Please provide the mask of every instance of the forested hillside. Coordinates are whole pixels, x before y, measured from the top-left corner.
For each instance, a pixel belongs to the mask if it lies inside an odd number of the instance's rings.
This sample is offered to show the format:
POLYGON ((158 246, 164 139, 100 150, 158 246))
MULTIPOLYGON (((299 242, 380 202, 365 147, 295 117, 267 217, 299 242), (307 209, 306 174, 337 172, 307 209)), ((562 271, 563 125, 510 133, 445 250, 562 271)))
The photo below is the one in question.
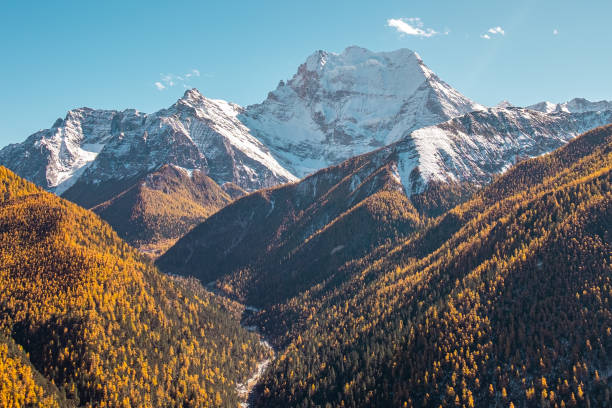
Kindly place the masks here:
POLYGON ((134 246, 156 256, 165 250, 192 228, 233 200, 224 190, 205 174, 198 170, 189 173, 185 170, 172 165, 165 165, 156 171, 136 180, 129 187, 105 201, 92 207, 92 210, 109 223, 121 237, 134 246))
POLYGON ((194 281, 170 278, 160 274, 149 261, 121 240, 109 226, 92 213, 42 190, 0 166, 0 406, 109 406, 116 407, 165 406, 204 407, 219 406, 236 407, 239 401, 235 386, 246 379, 268 352, 259 342, 259 337, 240 328, 238 306, 205 291, 194 281))
POLYGON ((345 262, 362 257, 374 247, 407 235, 427 224, 433 215, 437 215, 469 197, 474 187, 464 183, 431 183, 423 193, 407 197, 399 178, 394 157, 380 151, 353 158, 339 165, 322 170, 299 182, 256 192, 233 202, 206 220, 181 239, 158 260, 159 267, 166 272, 196 277, 205 283, 217 280, 217 288, 225 293, 253 305, 262 306, 281 302, 325 280, 345 262))
POLYGON ((612 284, 611 203, 612 125, 588 132, 554 153, 522 162, 455 208, 447 209, 467 198, 470 186, 431 187, 426 193, 409 199, 400 194, 389 162, 378 166, 364 156, 315 174, 300 183, 252 194, 230 205, 192 231, 159 260, 162 268, 196 276, 205 282, 217 279, 220 290, 265 307, 254 319, 283 351, 265 377, 258 406, 532 406, 604 406, 609 403, 612 342, 612 312, 610 307, 612 284))
POLYGON ((264 378, 258 407, 310 406, 466 406, 534 407, 545 406, 609 407, 610 401, 612 366, 612 246, 612 125, 590 131, 552 154, 522 162, 464 204, 459 205, 399 242, 381 246, 360 260, 348 263, 325 281, 296 296, 261 313, 258 320, 266 327, 274 327, 277 342, 287 346, 264 378), (288 334, 278 336, 282 325, 288 334), (346 278, 338 285, 337 274, 346 278))

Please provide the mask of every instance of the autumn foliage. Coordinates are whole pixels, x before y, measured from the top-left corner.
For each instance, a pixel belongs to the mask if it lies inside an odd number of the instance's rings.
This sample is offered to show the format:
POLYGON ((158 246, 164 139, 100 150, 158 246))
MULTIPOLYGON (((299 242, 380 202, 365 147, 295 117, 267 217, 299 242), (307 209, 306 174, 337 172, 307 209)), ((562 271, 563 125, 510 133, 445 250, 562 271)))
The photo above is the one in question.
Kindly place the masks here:
POLYGON ((164 276, 145 258, 117 237, 116 233, 93 213, 39 189, 4 168, 0 168, 0 356, 0 385, 2 406, 68 406, 75 405, 104 407, 179 406, 186 407, 237 406, 236 384, 250 375, 256 364, 268 352, 259 343, 258 338, 240 327, 234 306, 220 300, 193 282, 164 276))

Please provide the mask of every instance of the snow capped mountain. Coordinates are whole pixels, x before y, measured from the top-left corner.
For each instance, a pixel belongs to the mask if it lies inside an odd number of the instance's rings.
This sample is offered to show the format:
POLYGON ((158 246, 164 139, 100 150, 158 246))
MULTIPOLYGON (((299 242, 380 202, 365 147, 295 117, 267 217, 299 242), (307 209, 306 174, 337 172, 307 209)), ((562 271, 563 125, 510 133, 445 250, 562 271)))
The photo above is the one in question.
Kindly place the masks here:
POLYGON ((548 114, 527 109, 517 108, 505 109, 491 108, 484 111, 475 111, 436 125, 418 129, 399 141, 375 152, 370 153, 371 159, 380 166, 389 161, 394 163, 397 180, 402 183, 405 193, 409 195, 422 192, 430 182, 467 182, 482 184, 489 182, 494 174, 500 174, 517 161, 529 157, 535 157, 551 151, 563 145, 576 136, 586 131, 612 122, 612 111, 571 113, 559 112, 548 114))
POLYGON ((64 120, 58 120, 52 128, 35 133, 23 143, 8 146, 0 151, 0 162, 30 180, 58 194, 62 194, 75 185, 91 185, 138 176, 153 171, 165 164, 172 164, 188 169, 202 169, 219 185, 230 181, 247 190, 252 190, 294 180, 294 176, 277 163, 264 145, 249 134, 248 129, 236 118, 242 108, 224 101, 205 98, 196 90, 188 90, 182 98, 169 108, 148 115, 131 109, 120 112, 82 108, 70 111, 64 120))
POLYGON ((241 108, 236 105, 220 100, 207 99, 196 90, 185 91, 185 95, 169 108, 138 118, 132 111, 116 115, 113 119, 115 135, 93 164, 83 173, 83 181, 95 183, 113 178, 125 178, 153 170, 165 164, 174 164, 187 169, 204 169, 213 180, 221 185, 227 182, 232 182, 248 190, 252 190, 294 180, 294 176, 280 166, 263 145, 249 134, 247 129, 237 118, 241 108))
POLYGON ((555 104, 547 101, 542 102, 526 107, 529 109, 535 110, 546 113, 561 112, 570 112, 572 113, 589 112, 612 110, 612 101, 605 101, 605 100, 593 102, 583 98, 575 98, 568 102, 555 104))
POLYGON ((81 108, 70 111, 63 120, 59 118, 50 129, 45 129, 33 134, 22 143, 9 145, 0 151, 0 163, 11 169, 20 175, 47 189, 54 189, 59 193, 65 191, 80 175, 83 171, 97 156, 111 137, 111 120, 118 112, 109 110, 95 110, 87 108, 81 108))
POLYGON ((406 49, 389 52, 374 52, 358 47, 349 47, 340 54, 318 51, 311 55, 298 69, 297 73, 286 83, 282 81, 263 103, 247 107, 240 119, 251 129, 252 134, 268 146, 279 162, 296 175, 300 177, 348 158, 394 142, 414 130, 425 126, 432 125, 483 107, 466 98, 440 79, 427 67, 416 53, 406 49))
POLYGON ((483 183, 510 166, 518 156, 536 156, 558 147, 579 133, 612 121, 612 102, 590 102, 581 98, 555 105, 545 102, 523 109, 514 107, 505 100, 496 108, 487 109, 465 97, 437 77, 414 52, 404 49, 391 52, 374 52, 358 47, 349 47, 339 54, 318 51, 308 57, 288 82, 281 81, 262 103, 244 108, 226 101, 208 99, 193 88, 170 107, 151 114, 131 110, 117 111, 83 108, 72 110, 50 128, 31 135, 25 142, 0 149, 0 163, 33 182, 87 207, 95 206, 132 186, 134 182, 167 164, 189 170, 200 169, 217 183, 239 194, 292 181, 353 157, 370 152, 372 160, 394 160, 395 175, 408 195, 423 190, 429 181, 467 181, 483 183))

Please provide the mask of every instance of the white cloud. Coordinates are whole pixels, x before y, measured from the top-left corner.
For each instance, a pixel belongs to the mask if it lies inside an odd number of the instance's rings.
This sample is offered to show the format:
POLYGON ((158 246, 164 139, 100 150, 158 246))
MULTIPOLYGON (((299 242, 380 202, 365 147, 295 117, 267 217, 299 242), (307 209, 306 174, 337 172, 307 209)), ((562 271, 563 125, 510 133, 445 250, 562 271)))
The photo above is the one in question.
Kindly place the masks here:
POLYGON ((504 36, 505 32, 502 27, 498 26, 490 28, 489 28, 486 33, 485 33, 480 36, 481 38, 489 40, 493 38, 493 36, 500 35, 504 36))
POLYGON ((487 31, 492 34, 498 34, 505 35, 505 31, 499 26, 488 29, 490 30, 487 31))
POLYGON ((200 77, 200 71, 196 69, 192 69, 192 70, 184 74, 180 75, 172 74, 173 73, 165 74, 160 74, 160 81, 155 82, 154 84, 157 89, 161 91, 167 88, 180 84, 187 89, 192 87, 186 82, 195 77, 200 77))
POLYGON ((199 70, 195 69, 194 69, 190 72, 184 75, 184 78, 199 77, 200 75, 200 74, 199 70))
POLYGON ((558 35, 559 31, 556 29, 553 30, 553 35, 558 35))
MULTIPOLYGON (((440 33, 430 28, 425 28, 423 23, 421 22, 420 18, 415 18, 387 19, 387 26, 394 28, 399 32, 403 34, 425 38, 431 37, 440 33)), ((448 31, 444 33, 448 35, 448 31)))

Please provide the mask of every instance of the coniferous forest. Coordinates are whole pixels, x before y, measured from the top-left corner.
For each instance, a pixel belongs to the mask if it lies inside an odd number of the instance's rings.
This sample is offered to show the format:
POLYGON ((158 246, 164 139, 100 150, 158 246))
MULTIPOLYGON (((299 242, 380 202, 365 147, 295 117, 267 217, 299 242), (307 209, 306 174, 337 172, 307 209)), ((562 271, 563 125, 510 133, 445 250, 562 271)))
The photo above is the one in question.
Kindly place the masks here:
POLYGON ((258 406, 559 406, 608 406, 610 402, 610 369, 612 350, 612 248, 610 230, 612 223, 612 126, 591 131, 551 155, 523 162, 463 203, 431 221, 429 225, 406 239, 378 248, 365 257, 346 264, 340 274, 344 275, 340 284, 332 278, 264 314, 262 319, 281 319, 290 334, 280 338, 287 345, 264 380, 258 406))
MULTIPOLYGON (((248 314, 243 325, 256 325, 279 351, 255 388, 252 404, 263 407, 396 406, 417 407, 460 406, 593 407, 610 405, 610 369, 612 350, 612 246, 609 227, 612 223, 612 125, 588 132, 550 154, 521 162, 483 188, 438 186, 412 200, 393 192, 381 177, 376 192, 335 211, 339 216, 304 242, 290 240, 275 248, 250 248, 263 253, 214 266, 218 284, 212 293, 196 279, 161 274, 151 260, 123 242, 108 225, 91 212, 44 191, 6 169, 1 169, 0 245, 2 406, 237 406, 242 400, 236 390, 272 352, 241 325, 245 299, 263 308, 248 314), (338 239, 352 237, 338 262, 313 260, 313 251, 337 247, 338 239), (440 207, 440 196, 460 203, 436 216, 428 202, 440 207), (270 291, 271 280, 284 272, 288 274, 270 291)), ((329 202, 309 204, 308 210, 261 228, 282 228, 289 237, 306 225, 300 216, 314 218, 329 202)), ((212 217, 210 222, 250 200, 262 200, 252 194, 212 217)), ((172 250, 158 261, 163 271, 173 272, 172 250)), ((260 194, 264 198, 281 197, 292 185, 260 194)), ((189 242, 207 228, 203 225, 178 242, 189 242)), ((338 186, 322 194, 329 199, 338 186)), ((177 270, 187 276, 184 262, 177 270)))
MULTIPOLYGON (((282 351, 263 380, 256 406, 511 406, 605 406, 610 403, 610 357, 612 351, 611 268, 612 245, 610 240, 611 206, 612 125, 590 131, 551 154, 522 162, 462 203, 434 217, 425 209, 441 195, 456 197, 458 189, 437 190, 417 197, 421 211, 403 197, 382 191, 357 204, 303 243, 264 249, 252 265, 235 258, 210 267, 191 267, 195 275, 212 271, 221 275, 218 288, 236 297, 259 303, 265 308, 253 318, 282 351), (348 238, 357 255, 332 271, 315 269, 311 251, 302 249, 323 236, 348 238), (408 225, 393 239, 380 232, 397 225, 408 225), (357 211, 361 228, 342 221, 357 211), (370 233, 366 246, 358 246, 361 230, 370 233), (272 292, 270 275, 278 281, 272 292), (296 295, 295 286, 307 287, 296 295)), ((184 272, 186 263, 173 261, 182 245, 206 243, 207 223, 216 223, 239 202, 217 214, 187 236, 158 261, 162 268, 172 271, 172 261, 184 272)), ((299 216, 287 217, 277 233, 289 236, 302 225, 299 216)), ((280 200, 282 190, 265 193, 280 200)), ((314 204, 301 214, 317 213, 314 204)), ((269 222, 263 228, 277 227, 269 222)))

